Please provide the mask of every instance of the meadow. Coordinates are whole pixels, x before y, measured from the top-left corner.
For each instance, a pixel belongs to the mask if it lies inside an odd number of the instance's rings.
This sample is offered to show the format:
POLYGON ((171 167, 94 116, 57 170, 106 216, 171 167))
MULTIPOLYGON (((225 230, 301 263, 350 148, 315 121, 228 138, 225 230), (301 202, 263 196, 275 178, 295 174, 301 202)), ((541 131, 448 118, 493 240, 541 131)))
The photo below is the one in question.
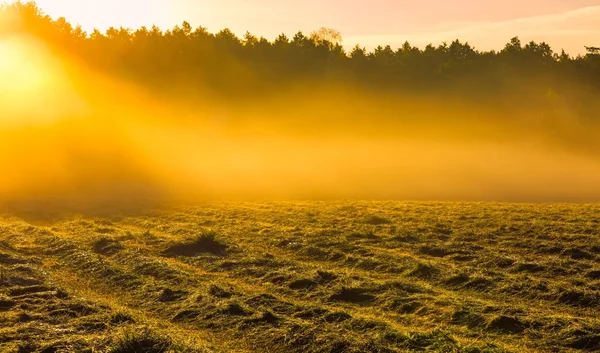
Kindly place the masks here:
POLYGON ((401 352, 424 351, 449 352, 576 352, 600 351, 600 234, 600 205, 365 201, 298 202, 216 202, 139 211, 62 217, 40 220, 27 215, 3 215, 0 222, 0 352, 401 352))
MULTIPOLYGON (((216 33, 186 21, 169 29, 150 26, 84 31, 76 19, 52 18, 33 2, 10 1, 0 5, 0 353, 318 352, 600 352, 600 202, 600 187, 600 49, 591 46, 575 57, 546 43, 511 38, 503 48, 481 50, 460 39, 419 47, 407 42, 397 49, 384 43, 369 51, 364 47, 344 48, 342 34, 331 27, 268 38, 247 32, 241 37, 226 27, 216 33)), ((129 16, 147 11, 146 3, 129 16)))

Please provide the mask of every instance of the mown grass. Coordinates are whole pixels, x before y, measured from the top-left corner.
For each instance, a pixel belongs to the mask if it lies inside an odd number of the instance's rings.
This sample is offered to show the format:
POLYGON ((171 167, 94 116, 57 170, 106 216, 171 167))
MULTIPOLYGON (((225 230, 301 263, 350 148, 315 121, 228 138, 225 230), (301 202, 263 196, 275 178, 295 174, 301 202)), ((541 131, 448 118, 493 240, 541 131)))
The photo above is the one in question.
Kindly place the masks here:
POLYGON ((40 227, 7 215, 0 226, 0 351, 15 352, 338 352, 507 352, 600 351, 600 205, 538 204, 358 202, 281 202, 277 203, 218 203, 195 207, 180 207, 111 218, 70 217, 40 227))

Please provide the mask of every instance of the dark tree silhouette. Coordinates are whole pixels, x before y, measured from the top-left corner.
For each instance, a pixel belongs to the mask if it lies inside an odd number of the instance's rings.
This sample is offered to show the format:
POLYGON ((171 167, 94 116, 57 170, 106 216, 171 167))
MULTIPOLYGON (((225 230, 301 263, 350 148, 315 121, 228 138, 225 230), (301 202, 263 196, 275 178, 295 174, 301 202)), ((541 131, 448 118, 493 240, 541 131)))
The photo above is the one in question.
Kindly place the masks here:
POLYGON ((276 93, 302 82, 314 85, 336 83, 356 87, 370 91, 402 96, 407 93, 451 96, 503 106, 518 104, 548 103, 548 92, 552 92, 553 102, 572 102, 582 114, 599 116, 596 99, 600 86, 600 48, 587 46, 588 55, 573 57, 562 51, 556 54, 547 43, 522 43, 518 37, 512 38, 500 51, 479 51, 468 44, 458 40, 436 46, 431 44, 421 49, 406 42, 399 48, 382 45, 369 52, 359 45, 347 53, 341 45, 342 37, 338 31, 324 27, 306 36, 301 31, 290 37, 282 33, 272 41, 247 33, 240 39, 230 29, 224 29, 215 34, 209 32, 203 27, 193 28, 188 21, 165 31, 153 25, 133 30, 125 28, 110 28, 103 33, 97 30, 87 34, 79 27, 74 27, 63 18, 54 20, 45 14, 33 3, 17 2, 0 6, 0 37, 21 33, 26 33, 78 58, 94 69, 129 79, 165 94, 170 94, 172 88, 195 90, 201 88, 222 96, 239 98, 276 93))

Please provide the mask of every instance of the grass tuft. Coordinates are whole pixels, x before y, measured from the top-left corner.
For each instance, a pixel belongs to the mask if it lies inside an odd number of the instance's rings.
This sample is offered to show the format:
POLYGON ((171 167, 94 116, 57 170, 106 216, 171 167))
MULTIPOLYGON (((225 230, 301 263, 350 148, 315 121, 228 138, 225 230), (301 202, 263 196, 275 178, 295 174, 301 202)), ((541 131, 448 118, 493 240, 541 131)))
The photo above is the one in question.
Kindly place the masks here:
POLYGON ((172 352, 174 347, 170 339, 166 337, 160 336, 149 329, 145 328, 140 331, 132 330, 128 330, 111 345, 107 351, 107 353, 163 353, 172 352))
POLYGON ((222 256, 225 255, 228 246, 217 238, 215 231, 204 231, 194 239, 186 242, 173 244, 166 249, 164 253, 169 256, 179 256, 192 257, 201 254, 210 254, 222 256))

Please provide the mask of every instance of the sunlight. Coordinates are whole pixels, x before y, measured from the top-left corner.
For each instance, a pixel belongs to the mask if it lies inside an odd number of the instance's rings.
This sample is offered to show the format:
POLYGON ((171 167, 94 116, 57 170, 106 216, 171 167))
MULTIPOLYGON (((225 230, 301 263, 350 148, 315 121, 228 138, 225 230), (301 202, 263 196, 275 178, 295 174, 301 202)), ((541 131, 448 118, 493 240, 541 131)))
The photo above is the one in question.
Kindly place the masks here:
POLYGON ((47 75, 37 62, 36 58, 27 54, 26 50, 20 42, 13 40, 0 41, 0 77, 2 77, 0 84, 2 95, 4 96, 8 95, 11 100, 30 94, 42 87, 47 79, 47 75))
POLYGON ((65 76, 59 59, 54 57, 37 41, 27 37, 19 36, 0 40, 0 127, 23 127, 51 123, 62 117, 56 111, 76 111, 82 106, 75 100, 69 80, 65 76), (70 101, 67 109, 63 106, 66 99, 70 101))
POLYGON ((104 31, 112 26, 117 27, 123 26, 133 28, 138 28, 142 26, 150 26, 154 24, 165 27, 169 27, 175 24, 172 20, 171 12, 174 5, 170 1, 154 0, 130 0, 126 1, 112 0, 97 1, 95 0, 37 0, 36 3, 42 10, 53 18, 64 17, 74 25, 80 24, 86 31, 90 31, 94 28, 104 31))

